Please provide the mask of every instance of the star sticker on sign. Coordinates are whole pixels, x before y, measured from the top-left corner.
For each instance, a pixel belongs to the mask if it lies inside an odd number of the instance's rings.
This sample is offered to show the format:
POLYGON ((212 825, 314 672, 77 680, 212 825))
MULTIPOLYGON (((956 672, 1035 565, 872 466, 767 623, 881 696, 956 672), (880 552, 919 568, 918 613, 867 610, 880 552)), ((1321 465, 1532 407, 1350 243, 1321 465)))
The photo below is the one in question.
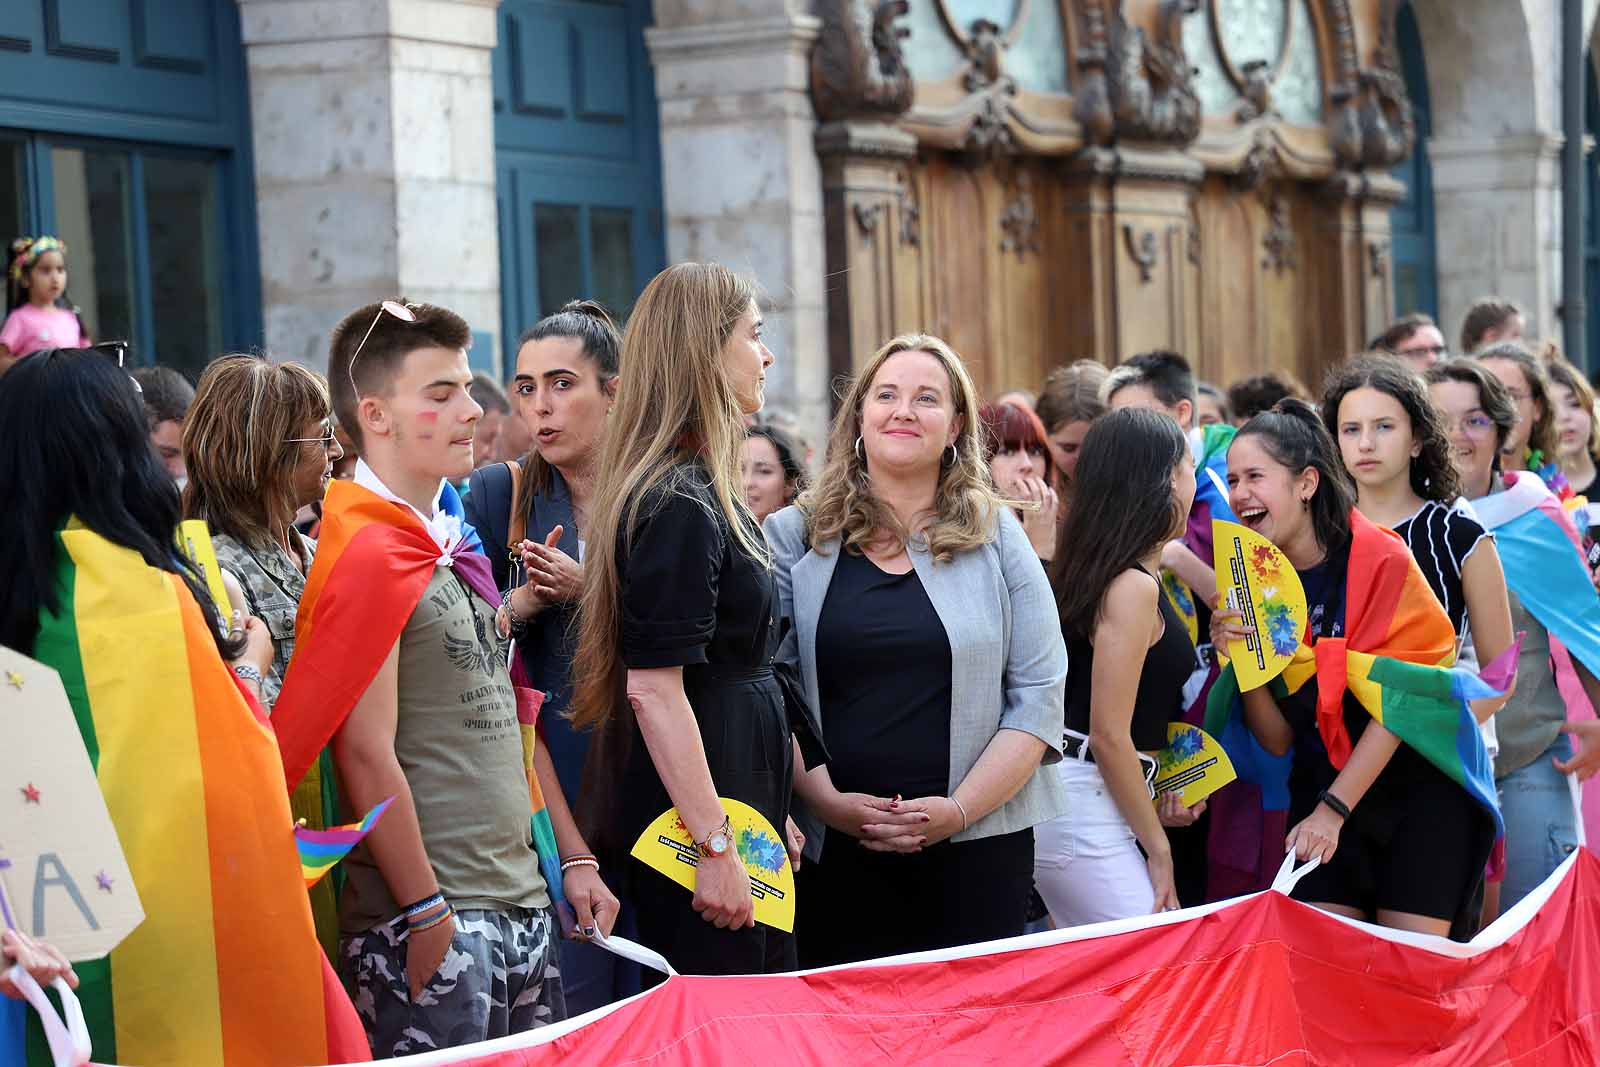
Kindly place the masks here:
POLYGON ((24 678, 22 674, 14 670, 8 670, 5 675, 7 683, 15 689, 19 691, 23 688, 24 682, 24 678))
POLYGON ((20 789, 24 797, 24 803, 40 804, 40 800, 41 794, 38 788, 30 783, 20 789))
POLYGON ((112 888, 114 880, 103 870, 96 875, 96 881, 99 889, 108 893, 112 892, 112 888))

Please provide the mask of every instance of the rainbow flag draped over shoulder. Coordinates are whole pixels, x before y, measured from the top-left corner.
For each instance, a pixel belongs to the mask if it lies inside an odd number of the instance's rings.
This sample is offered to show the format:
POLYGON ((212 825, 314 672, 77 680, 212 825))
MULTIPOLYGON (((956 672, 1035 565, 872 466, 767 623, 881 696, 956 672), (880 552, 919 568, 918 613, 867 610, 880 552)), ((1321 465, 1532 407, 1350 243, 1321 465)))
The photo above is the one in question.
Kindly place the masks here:
MULTIPOLYGON (((216 650, 201 610, 179 577, 148 566, 137 553, 113 544, 73 520, 60 532, 56 580, 63 611, 43 614, 33 656, 59 672, 146 912, 146 920, 105 959, 77 966, 96 1061, 147 1064, 296 1065, 365 1060, 370 1054, 359 1021, 317 943, 299 865, 276 746, 216 650)), ((51 1062, 36 1028, 29 1036, 30 1063, 51 1062)))
MULTIPOLYGON (((1311 646, 1302 643, 1287 669, 1270 684, 1278 697, 1296 693, 1311 679, 1317 680, 1317 726, 1334 767, 1342 770, 1353 749, 1343 717, 1343 696, 1348 690, 1371 716, 1467 791, 1492 816, 1498 834, 1502 828, 1492 769, 1476 720, 1466 702, 1498 694, 1469 670, 1452 668, 1455 649, 1454 629, 1401 538, 1352 510, 1352 544, 1346 574, 1344 637, 1323 637, 1311 646)), ((1208 698, 1204 728, 1224 744, 1241 777, 1261 785, 1267 810, 1286 808, 1289 759, 1269 756, 1243 726, 1237 679, 1231 664, 1223 669, 1208 698)))
MULTIPOLYGON (((383 498, 351 481, 335 481, 328 486, 316 556, 298 608, 296 648, 272 716, 288 786, 292 790, 338 730, 399 639, 437 566, 450 565, 476 594, 497 607, 500 600, 479 535, 464 519, 460 496, 450 484, 442 485, 439 509, 460 524, 447 549, 442 548, 412 508, 383 498)), ((553 828, 531 768, 535 731, 523 729, 524 761, 530 776, 530 819, 534 842, 553 903, 565 904, 553 828)), ((519 710, 527 699, 519 693, 519 710)))

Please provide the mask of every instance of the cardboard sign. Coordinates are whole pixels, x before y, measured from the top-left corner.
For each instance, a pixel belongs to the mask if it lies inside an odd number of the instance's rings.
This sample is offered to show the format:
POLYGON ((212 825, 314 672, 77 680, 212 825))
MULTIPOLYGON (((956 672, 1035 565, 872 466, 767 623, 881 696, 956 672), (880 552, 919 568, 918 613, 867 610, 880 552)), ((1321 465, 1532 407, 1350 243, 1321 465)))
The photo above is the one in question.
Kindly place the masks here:
POLYGON ((1213 522, 1216 581, 1221 605, 1242 613, 1244 626, 1253 630, 1253 637, 1228 642, 1227 654, 1234 667, 1241 692, 1256 689, 1281 673, 1295 655, 1306 627, 1308 615, 1304 592, 1293 566, 1270 541, 1240 524, 1220 520, 1213 522))
POLYGON ((144 920, 144 912, 59 675, 53 670, 12 650, 0 647, 0 735, 6 738, 6 757, 0 761, 0 921, 56 945, 71 961, 102 958, 144 920))
POLYGON ((1170 723, 1168 727, 1168 746, 1157 755, 1158 767, 1153 785, 1158 797, 1167 792, 1178 791, 1182 803, 1189 808, 1236 779, 1236 773, 1226 753, 1218 742, 1199 728, 1185 723, 1170 723))
MULTIPOLYGON (((794 880, 785 842, 764 817, 743 802, 722 798, 720 802, 730 818, 732 842, 750 878, 755 920, 786 932, 793 932, 795 911, 794 880)), ((689 832, 679 818, 675 808, 670 808, 650 824, 630 851, 632 856, 691 891, 695 888, 699 855, 689 832)))

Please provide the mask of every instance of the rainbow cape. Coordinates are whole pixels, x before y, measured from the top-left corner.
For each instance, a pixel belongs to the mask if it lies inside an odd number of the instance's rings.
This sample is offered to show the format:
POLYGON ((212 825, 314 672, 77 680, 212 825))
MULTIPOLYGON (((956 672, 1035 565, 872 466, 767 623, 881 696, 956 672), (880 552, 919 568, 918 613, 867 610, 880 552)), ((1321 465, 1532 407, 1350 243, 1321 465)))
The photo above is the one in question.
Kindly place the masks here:
MULTIPOLYGON (((273 734, 252 709, 216 649, 201 610, 179 577, 146 565, 136 552, 114 545, 73 520, 59 534, 56 582, 64 601, 61 614, 42 613, 34 656, 59 672, 145 909, 146 920, 105 959, 76 966, 97 1062, 140 1064, 297 1065, 366 1060, 370 1055, 358 1018, 317 943, 291 831, 292 823, 273 734)), ((29 1061, 49 1063, 41 1033, 30 1023, 29 1061)))
MULTIPOLYGON (((1490 761, 1468 701, 1498 694, 1470 670, 1452 668, 1456 639, 1450 622, 1402 540, 1352 509, 1352 540, 1346 576, 1345 637, 1324 637, 1311 646, 1302 643, 1282 675, 1269 684, 1280 698, 1299 691, 1309 680, 1317 681, 1317 725, 1333 766, 1342 770, 1353 749, 1343 716, 1343 694, 1350 692, 1370 715, 1462 787, 1488 812, 1500 834, 1502 827, 1490 761)), ((1223 669, 1208 698, 1204 728, 1223 744, 1242 779, 1261 785, 1263 806, 1269 811, 1287 809, 1289 758, 1266 754, 1243 724, 1238 684, 1231 664, 1223 669)))
POLYGON ((371 831, 394 798, 389 797, 376 806, 362 820, 325 829, 296 828, 294 834, 305 885, 308 890, 324 877, 345 855, 371 831))
MULTIPOLYGON (((331 482, 325 495, 318 548, 298 609, 296 649, 273 713, 287 784, 292 791, 338 730, 402 634, 436 567, 449 564, 475 594, 496 606, 501 602, 478 534, 463 518, 459 494, 448 483, 441 488, 440 509, 460 526, 447 551, 441 547, 413 509, 385 499, 352 481, 331 482)), ((553 828, 531 768, 535 731, 523 730, 524 760, 530 776, 530 816, 533 837, 552 902, 565 904, 553 828)), ((519 694, 519 719, 527 698, 519 694)))

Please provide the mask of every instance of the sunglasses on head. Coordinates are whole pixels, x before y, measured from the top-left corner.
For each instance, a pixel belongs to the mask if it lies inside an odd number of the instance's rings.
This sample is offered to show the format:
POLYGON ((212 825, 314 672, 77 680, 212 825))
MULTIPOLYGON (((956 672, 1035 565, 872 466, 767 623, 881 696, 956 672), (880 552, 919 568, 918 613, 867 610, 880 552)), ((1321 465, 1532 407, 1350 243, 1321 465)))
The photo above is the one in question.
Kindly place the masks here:
MULTIPOLYGON (((88 346, 89 350, 94 352, 114 362, 118 368, 126 370, 125 362, 130 343, 124 339, 97 343, 88 346)), ((142 388, 137 380, 130 373, 129 378, 136 392, 142 394, 142 388)))
POLYGON ((383 300, 380 304, 377 312, 357 348, 351 357, 347 368, 352 392, 359 400, 360 394, 354 376, 354 369, 356 362, 369 338, 383 315, 388 314, 407 324, 413 324, 417 321, 413 307, 395 300, 383 300))

